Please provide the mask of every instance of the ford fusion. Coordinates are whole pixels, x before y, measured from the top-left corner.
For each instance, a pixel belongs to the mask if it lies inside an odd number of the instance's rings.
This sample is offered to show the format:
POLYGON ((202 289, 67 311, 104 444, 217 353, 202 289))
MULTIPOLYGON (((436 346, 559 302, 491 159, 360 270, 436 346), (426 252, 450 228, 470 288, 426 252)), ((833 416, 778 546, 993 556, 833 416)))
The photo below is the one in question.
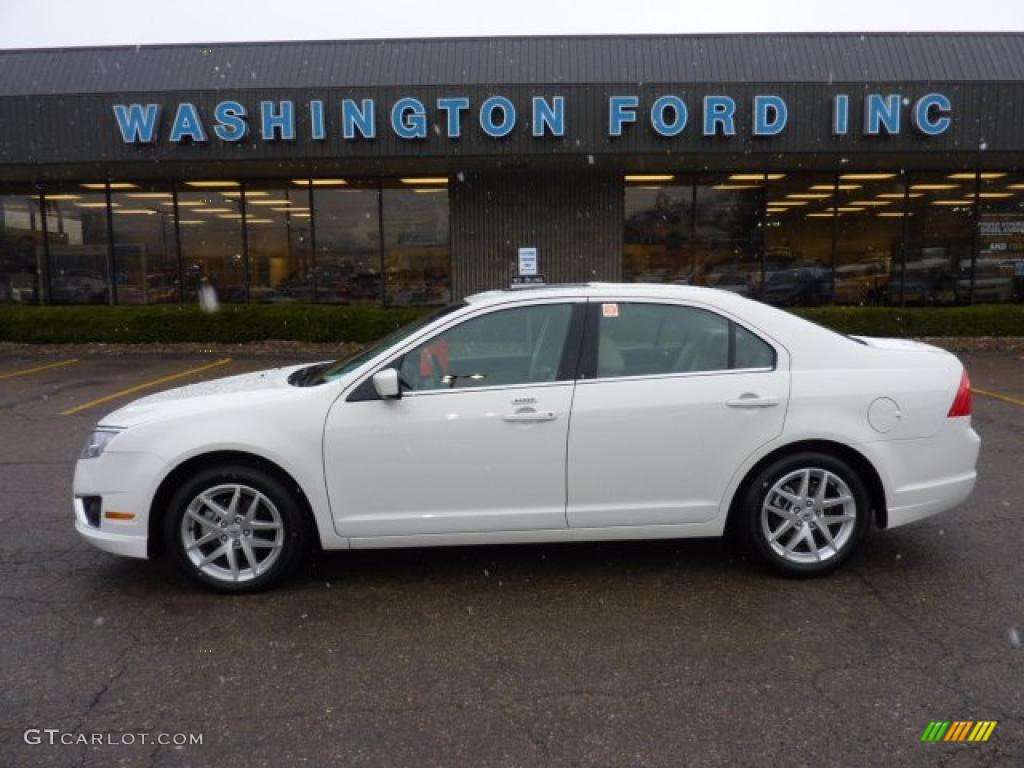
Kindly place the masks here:
POLYGON ((117 554, 147 559, 166 551, 191 578, 229 593, 260 589, 278 581, 316 546, 329 550, 445 545, 702 537, 736 533, 752 552, 787 575, 810 576, 827 573, 852 556, 872 526, 891 529, 959 505, 973 489, 980 440, 972 428, 970 381, 956 356, 913 341, 843 336, 731 291, 683 286, 590 284, 483 293, 407 326, 351 359, 247 374, 175 389, 137 400, 104 418, 89 438, 74 472, 76 529, 93 545, 117 554))

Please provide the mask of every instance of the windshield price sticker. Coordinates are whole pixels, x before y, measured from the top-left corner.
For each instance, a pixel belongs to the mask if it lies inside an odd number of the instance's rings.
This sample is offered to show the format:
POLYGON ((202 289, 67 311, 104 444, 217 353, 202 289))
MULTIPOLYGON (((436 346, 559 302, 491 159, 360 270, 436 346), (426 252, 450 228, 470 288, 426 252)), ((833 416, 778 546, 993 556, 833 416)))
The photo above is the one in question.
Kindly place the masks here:
POLYGON ((619 315, 619 309, 618 304, 607 304, 602 304, 602 316, 606 318, 617 318, 619 315))

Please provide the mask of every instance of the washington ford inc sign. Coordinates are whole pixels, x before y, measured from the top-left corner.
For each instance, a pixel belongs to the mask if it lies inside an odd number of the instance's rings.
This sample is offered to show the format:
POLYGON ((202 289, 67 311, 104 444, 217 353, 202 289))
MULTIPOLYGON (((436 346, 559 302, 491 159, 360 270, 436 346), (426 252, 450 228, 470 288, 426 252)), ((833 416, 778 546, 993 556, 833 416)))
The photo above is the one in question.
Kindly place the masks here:
MULTIPOLYGON (((510 98, 496 94, 474 104, 465 96, 441 96, 432 105, 408 95, 386 104, 372 98, 343 99, 337 104, 314 99, 298 105, 292 100, 262 101, 253 109, 236 100, 219 101, 210 114, 203 114, 193 102, 181 102, 172 107, 169 120, 163 120, 164 106, 157 103, 114 104, 113 115, 123 141, 128 144, 183 143, 207 143, 212 139, 233 144, 254 137, 266 142, 295 141, 299 122, 312 141, 329 140, 328 114, 342 140, 373 140, 386 130, 400 139, 413 141, 427 138, 431 121, 439 134, 456 141, 475 123, 486 135, 498 140, 520 129, 538 138, 565 137, 571 126, 567 124, 565 96, 534 96, 519 110, 510 98), (305 111, 304 120, 297 120, 299 109, 305 111)), ((736 136, 739 122, 736 99, 726 95, 705 95, 697 107, 678 95, 664 95, 643 103, 638 95, 614 95, 607 98, 606 129, 608 137, 620 137, 646 123, 657 135, 671 139, 690 129, 707 137, 736 136)), ((903 132, 906 122, 921 135, 936 136, 948 131, 952 121, 952 104, 946 94, 931 92, 911 100, 898 93, 864 93, 860 111, 863 119, 859 129, 851 128, 851 96, 842 92, 831 97, 832 135, 841 136, 857 130, 864 135, 891 135, 903 132)), ((749 130, 753 136, 771 137, 784 133, 790 116, 786 101, 778 95, 763 94, 752 97, 749 130)))

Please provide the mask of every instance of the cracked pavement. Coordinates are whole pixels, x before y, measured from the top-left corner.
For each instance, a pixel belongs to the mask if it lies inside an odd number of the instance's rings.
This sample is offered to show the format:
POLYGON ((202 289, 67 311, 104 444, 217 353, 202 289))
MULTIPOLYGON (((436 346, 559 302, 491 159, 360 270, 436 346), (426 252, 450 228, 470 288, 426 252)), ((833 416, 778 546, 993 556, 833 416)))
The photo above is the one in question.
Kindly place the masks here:
MULTIPOLYGON (((645 542, 333 553, 322 554, 276 592, 227 598, 197 590, 164 561, 132 561, 94 551, 73 532, 70 499, 72 467, 86 435, 105 408, 60 418, 62 409, 181 367, 183 361, 153 356, 90 358, 65 369, 0 382, 0 766, 479 766, 878 765, 1018 766, 1024 764, 1024 527, 1024 407, 975 395, 975 425, 983 439, 979 483, 971 499, 956 510, 902 529, 872 533, 861 554, 830 579, 797 582, 771 575, 718 541, 645 542), (75 733, 202 732, 198 746, 31 746, 22 740, 26 728, 56 728, 75 733), (985 744, 920 743, 929 720, 999 720, 985 744)), ((1024 399, 1024 358, 1020 353, 985 351, 965 355, 975 386, 1024 399)), ((212 377, 290 362, 241 358, 212 377)), ((6 358, 0 366, 10 370, 36 361, 6 358)))

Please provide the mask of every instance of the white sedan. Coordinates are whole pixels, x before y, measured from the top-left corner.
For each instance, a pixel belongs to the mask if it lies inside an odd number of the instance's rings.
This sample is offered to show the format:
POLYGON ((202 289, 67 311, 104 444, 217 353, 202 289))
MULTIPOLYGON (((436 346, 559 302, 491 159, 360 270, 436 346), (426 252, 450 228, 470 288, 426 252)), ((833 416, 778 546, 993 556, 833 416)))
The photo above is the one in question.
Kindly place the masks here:
POLYGON ((208 587, 235 592, 267 587, 318 545, 325 550, 450 545, 719 536, 733 530, 760 558, 789 575, 819 575, 849 559, 870 529, 903 525, 956 506, 975 484, 979 439, 971 425, 970 384, 959 359, 939 348, 904 340, 847 337, 731 292, 686 286, 591 284, 481 293, 413 324, 348 360, 276 369, 187 386, 140 399, 102 419, 83 450, 73 479, 76 528, 89 542, 111 553, 146 558, 167 550, 189 575, 208 587))

